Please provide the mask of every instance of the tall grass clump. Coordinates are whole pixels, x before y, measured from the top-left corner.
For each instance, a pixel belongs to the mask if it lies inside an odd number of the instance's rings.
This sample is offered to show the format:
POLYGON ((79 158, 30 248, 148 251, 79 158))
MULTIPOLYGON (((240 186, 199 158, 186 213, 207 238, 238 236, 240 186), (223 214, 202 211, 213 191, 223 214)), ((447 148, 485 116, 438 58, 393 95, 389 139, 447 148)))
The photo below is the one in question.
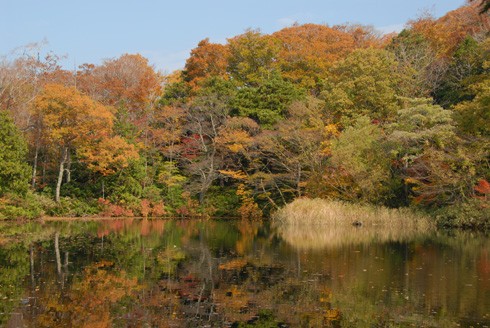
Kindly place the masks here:
POLYGON ((302 198, 294 201, 278 211, 273 218, 278 233, 286 242, 299 249, 319 249, 349 245, 368 244, 372 242, 399 242, 412 240, 435 230, 435 225, 427 216, 405 209, 392 209, 367 205, 351 204, 338 201, 333 201, 321 199, 308 199, 302 198))
POLYGON ((347 225, 370 226, 396 226, 400 228, 408 228, 429 229, 435 226, 428 217, 408 209, 393 209, 368 205, 352 204, 339 201, 320 199, 314 199, 300 198, 287 205, 278 211, 273 218, 277 223, 295 226, 328 225, 347 225))

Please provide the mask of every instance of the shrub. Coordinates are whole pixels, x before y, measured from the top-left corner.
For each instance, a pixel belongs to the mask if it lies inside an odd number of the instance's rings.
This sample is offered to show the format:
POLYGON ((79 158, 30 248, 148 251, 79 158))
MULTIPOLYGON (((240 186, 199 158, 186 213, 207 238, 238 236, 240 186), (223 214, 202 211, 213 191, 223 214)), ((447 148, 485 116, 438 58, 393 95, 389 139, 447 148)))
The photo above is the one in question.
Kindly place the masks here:
POLYGON ((10 194, 6 195, 0 199, 0 219, 31 219, 38 218, 44 215, 45 211, 55 204, 51 199, 39 194, 35 194, 31 192, 27 192, 25 196, 16 195, 10 194))
POLYGON ((237 210, 240 205, 240 200, 236 193, 236 190, 233 188, 226 188, 214 186, 209 189, 206 200, 206 205, 204 210, 206 215, 211 216, 219 217, 232 216, 237 216, 237 210))
POLYGON ((438 209, 433 212, 438 226, 447 227, 490 229, 490 205, 488 201, 479 199, 471 199, 465 202, 455 205, 453 205, 438 209))
POLYGON ((242 219, 260 220, 263 216, 263 214, 257 203, 255 201, 250 190, 247 190, 243 184, 239 184, 236 194, 241 200, 241 204, 237 211, 242 219))
POLYGON ((133 217, 134 215, 133 211, 122 206, 117 204, 112 203, 107 199, 98 198, 98 203, 102 210, 101 211, 100 215, 107 217, 133 217))
POLYGON ((101 208, 96 200, 82 200, 74 198, 64 197, 58 202, 46 209, 46 214, 53 216, 58 216, 79 217, 91 215, 96 215, 101 212, 101 208))
POLYGON ((200 211, 199 203, 194 199, 191 196, 189 192, 183 192, 181 196, 182 200, 182 205, 179 207, 175 209, 175 213, 180 216, 183 217, 192 217, 201 216, 202 214, 200 211))
POLYGON ((151 211, 150 202, 150 201, 146 199, 142 199, 140 205, 140 211, 142 216, 146 218, 147 217, 148 217, 151 211))

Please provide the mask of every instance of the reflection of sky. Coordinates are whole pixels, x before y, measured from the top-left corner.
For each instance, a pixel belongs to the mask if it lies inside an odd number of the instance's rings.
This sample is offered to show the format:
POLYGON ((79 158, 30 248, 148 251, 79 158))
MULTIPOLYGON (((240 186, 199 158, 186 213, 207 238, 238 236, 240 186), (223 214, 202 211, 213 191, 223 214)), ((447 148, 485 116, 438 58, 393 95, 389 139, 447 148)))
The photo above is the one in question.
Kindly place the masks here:
POLYGON ((228 38, 239 34, 248 28, 259 28, 266 34, 297 22, 302 23, 308 22, 333 25, 348 22, 374 25, 384 32, 399 31, 406 21, 426 11, 438 16, 463 4, 465 0, 348 0, 344 1, 322 0, 271 0, 229 1, 221 0, 199 1, 165 1, 147 0, 139 1, 119 0, 87 1, 37 0, 3 0, 0 15, 0 55, 4 55, 22 45, 47 39, 50 44, 44 48, 54 51, 57 55, 68 55, 63 64, 68 68, 87 62, 99 64, 102 59, 117 57, 125 53, 140 53, 147 57, 157 68, 168 72, 182 67, 190 51, 201 40, 207 37, 213 42, 223 42, 228 38))

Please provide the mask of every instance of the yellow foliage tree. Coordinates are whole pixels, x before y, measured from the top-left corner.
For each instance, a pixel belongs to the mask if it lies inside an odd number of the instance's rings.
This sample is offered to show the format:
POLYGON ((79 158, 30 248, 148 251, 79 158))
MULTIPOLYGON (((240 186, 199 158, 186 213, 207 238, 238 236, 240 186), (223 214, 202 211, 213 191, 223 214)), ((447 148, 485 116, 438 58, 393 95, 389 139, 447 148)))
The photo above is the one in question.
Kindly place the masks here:
POLYGON ((111 134, 112 130, 114 114, 111 108, 103 105, 82 94, 73 87, 68 87, 58 84, 49 84, 44 87, 42 92, 36 97, 33 103, 33 113, 42 120, 43 131, 43 135, 57 155, 59 168, 55 196, 55 201, 60 202, 60 190, 66 168, 66 164, 70 162, 71 152, 79 148, 84 149, 88 149, 97 145, 111 134))

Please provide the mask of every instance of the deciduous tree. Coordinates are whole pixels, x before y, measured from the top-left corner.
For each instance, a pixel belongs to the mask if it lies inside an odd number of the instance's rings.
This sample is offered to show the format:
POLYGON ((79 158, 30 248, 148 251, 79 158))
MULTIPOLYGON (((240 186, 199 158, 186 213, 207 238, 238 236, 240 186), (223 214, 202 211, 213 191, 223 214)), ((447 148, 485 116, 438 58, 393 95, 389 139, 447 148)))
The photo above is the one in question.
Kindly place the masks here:
POLYGON ((82 94, 72 87, 67 87, 57 84, 50 84, 45 86, 43 90, 36 98, 33 103, 33 112, 41 118, 43 122, 43 133, 53 149, 56 149, 59 167, 55 195, 55 201, 60 202, 60 191, 64 173, 66 169, 65 165, 69 162, 73 151, 80 147, 90 147, 95 145, 110 135, 113 124, 113 113, 111 109, 101 104, 82 94))
POLYGON ((464 133, 475 136, 482 136, 490 139, 490 78, 480 83, 475 84, 470 88, 475 95, 474 99, 470 101, 466 101, 459 104, 454 107, 455 117, 459 125, 459 127, 464 133))
POLYGON ((325 100, 326 109, 331 115, 333 122, 341 122, 345 126, 353 124, 359 116, 365 116, 383 123, 393 119, 397 108, 397 88, 401 77, 397 69, 398 65, 393 55, 385 50, 375 49, 361 49, 355 51, 339 62, 331 70, 331 75, 325 82, 325 86, 322 96, 325 100))
POLYGON ((276 39, 270 36, 263 35, 257 30, 248 30, 243 34, 228 40, 230 55, 228 61, 228 71, 232 79, 241 84, 248 86, 257 86, 263 79, 268 79, 277 68, 276 64, 279 47, 276 39))
POLYGON ((352 126, 347 127, 332 144, 331 155, 329 161, 329 165, 338 171, 336 179, 329 179, 327 173, 324 180, 335 193, 345 199, 353 201, 358 200, 367 201, 375 203, 383 203, 388 197, 391 177, 390 168, 390 158, 388 145, 384 141, 384 137, 381 128, 377 125, 372 123, 370 118, 366 117, 359 117, 352 126), (349 184, 338 183, 346 178, 349 184), (343 175, 345 175, 344 179, 337 179, 343 175))
POLYGON ((185 81, 190 85, 193 90, 197 89, 200 83, 210 77, 216 77, 227 78, 226 70, 228 62, 228 46, 209 42, 209 39, 204 39, 198 43, 198 46, 192 50, 190 56, 186 62, 185 69, 183 73, 185 81))
POLYGON ((476 181, 475 158, 468 150, 457 134, 451 111, 445 110, 440 106, 432 105, 430 100, 410 100, 405 107, 398 111, 397 120, 390 128, 392 132, 389 136, 389 140, 394 143, 393 153, 396 157, 397 166, 407 187, 407 191, 414 202, 423 204, 427 206, 440 206, 462 201, 473 193, 473 187, 476 181))
POLYGON ((345 56, 353 50, 355 46, 353 37, 341 30, 328 27, 324 25, 307 24, 285 28, 271 35, 279 40, 280 50, 277 55, 280 68, 285 79, 298 84, 309 89, 315 88, 321 80, 327 76, 329 67, 337 61, 345 56))

